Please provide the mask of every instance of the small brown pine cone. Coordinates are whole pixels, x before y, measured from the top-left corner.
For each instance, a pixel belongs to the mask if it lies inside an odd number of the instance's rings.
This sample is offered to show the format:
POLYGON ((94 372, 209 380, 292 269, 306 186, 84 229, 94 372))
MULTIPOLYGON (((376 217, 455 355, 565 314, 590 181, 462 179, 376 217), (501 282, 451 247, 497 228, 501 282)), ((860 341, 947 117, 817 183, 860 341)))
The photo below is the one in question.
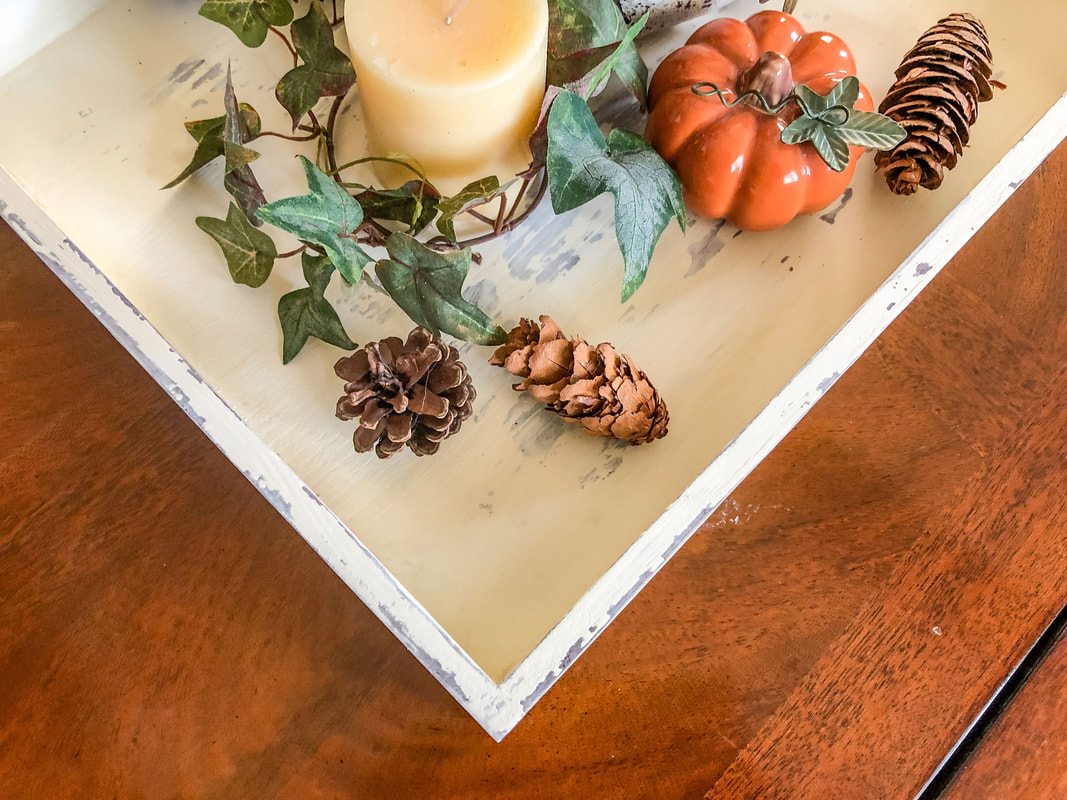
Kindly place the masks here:
POLYGON ((894 120, 907 131, 907 137, 893 149, 876 153, 875 162, 893 192, 906 195, 914 193, 920 186, 935 190, 942 182, 944 169, 953 169, 969 140, 969 128, 976 122, 979 102, 992 99, 992 87, 1001 85, 991 79, 992 58, 987 34, 981 21, 971 14, 957 13, 943 19, 921 36, 916 44, 904 57, 895 74, 897 79, 880 105, 879 111, 894 120))
POLYGON ((523 381, 513 386, 516 391, 527 391, 558 415, 578 423, 591 435, 612 437, 636 444, 647 443, 667 435, 668 414, 667 407, 645 374, 627 356, 619 354, 611 344, 603 343, 594 347, 578 336, 568 340, 550 317, 542 315, 539 324, 525 318, 509 334, 507 342, 496 351, 490 360, 491 364, 503 367, 523 381))
POLYGON ((458 431, 463 421, 470 416, 476 393, 466 367, 459 359, 458 351, 424 328, 418 326, 409 335, 406 342, 394 336, 370 344, 335 363, 335 373, 346 381, 343 396, 338 400, 336 414, 341 420, 358 419, 359 423, 353 437, 355 451, 362 453, 374 449, 379 458, 388 458, 407 446, 418 456, 434 454, 444 439, 458 431))

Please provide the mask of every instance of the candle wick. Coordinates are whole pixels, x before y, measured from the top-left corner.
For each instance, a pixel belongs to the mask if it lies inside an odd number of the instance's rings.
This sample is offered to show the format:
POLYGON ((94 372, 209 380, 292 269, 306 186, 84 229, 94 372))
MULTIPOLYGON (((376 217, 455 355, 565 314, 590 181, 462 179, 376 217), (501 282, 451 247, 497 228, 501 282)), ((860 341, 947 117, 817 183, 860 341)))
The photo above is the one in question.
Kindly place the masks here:
POLYGON ((468 0, 457 0, 452 7, 448 14, 446 15, 445 20, 446 25, 451 25, 455 17, 462 9, 466 4, 468 0))

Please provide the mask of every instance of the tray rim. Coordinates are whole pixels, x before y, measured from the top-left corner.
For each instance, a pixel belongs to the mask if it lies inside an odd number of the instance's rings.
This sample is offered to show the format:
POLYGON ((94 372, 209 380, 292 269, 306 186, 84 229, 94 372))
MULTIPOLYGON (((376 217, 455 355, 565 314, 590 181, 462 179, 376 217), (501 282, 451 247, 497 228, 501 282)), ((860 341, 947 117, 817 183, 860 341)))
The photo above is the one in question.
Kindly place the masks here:
POLYGON ((0 163, 0 215, 317 553, 494 740, 501 741, 764 457, 771 451, 1060 142, 1067 137, 1067 95, 1066 91, 767 404, 585 593, 501 683, 494 682, 360 540, 198 374, 92 260, 88 258, 0 163))

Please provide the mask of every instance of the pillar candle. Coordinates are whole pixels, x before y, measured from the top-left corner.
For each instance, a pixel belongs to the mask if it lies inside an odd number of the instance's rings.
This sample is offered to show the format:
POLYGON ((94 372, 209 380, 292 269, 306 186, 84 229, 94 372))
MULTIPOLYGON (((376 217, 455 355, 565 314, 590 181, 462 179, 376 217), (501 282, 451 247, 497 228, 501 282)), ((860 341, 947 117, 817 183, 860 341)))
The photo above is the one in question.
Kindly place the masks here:
MULTIPOLYGON (((404 154, 420 162, 435 185, 450 194, 474 179, 496 174, 505 182, 530 163, 527 141, 535 125, 545 90, 548 19, 547 0, 407 0, 346 0, 345 21, 371 155, 404 154), (445 20, 455 8, 450 24, 445 20)), ((394 184, 414 176, 380 169, 379 176, 392 178, 394 184)))

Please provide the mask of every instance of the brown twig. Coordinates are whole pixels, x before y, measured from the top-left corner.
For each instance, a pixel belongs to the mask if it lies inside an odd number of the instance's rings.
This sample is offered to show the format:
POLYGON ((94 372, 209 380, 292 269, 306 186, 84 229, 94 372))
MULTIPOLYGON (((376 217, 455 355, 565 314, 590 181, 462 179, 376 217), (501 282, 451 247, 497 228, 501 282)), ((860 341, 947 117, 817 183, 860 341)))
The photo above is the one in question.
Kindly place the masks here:
POLYGON ((269 26, 269 29, 282 39, 292 56, 294 69, 299 65, 299 57, 294 47, 285 33, 280 29, 275 26, 269 26))
POLYGON ((499 236, 506 220, 507 204, 507 198, 506 193, 502 192, 499 194, 500 200, 500 204, 496 220, 493 227, 494 231, 499 236))
POLYGON ((344 97, 339 95, 335 97, 331 104, 324 131, 327 165, 336 182, 340 182, 340 176, 338 170, 334 145, 334 133, 336 126, 336 122, 340 107, 344 97))
POLYGON ((294 136, 272 131, 263 131, 248 140, 250 142, 263 137, 275 137, 296 142, 304 142, 313 140, 319 136, 321 130, 314 130, 306 136, 294 136))
POLYGON ((302 245, 294 250, 279 254, 278 254, 277 258, 281 259, 288 258, 298 255, 302 253, 307 250, 307 245, 302 245))

